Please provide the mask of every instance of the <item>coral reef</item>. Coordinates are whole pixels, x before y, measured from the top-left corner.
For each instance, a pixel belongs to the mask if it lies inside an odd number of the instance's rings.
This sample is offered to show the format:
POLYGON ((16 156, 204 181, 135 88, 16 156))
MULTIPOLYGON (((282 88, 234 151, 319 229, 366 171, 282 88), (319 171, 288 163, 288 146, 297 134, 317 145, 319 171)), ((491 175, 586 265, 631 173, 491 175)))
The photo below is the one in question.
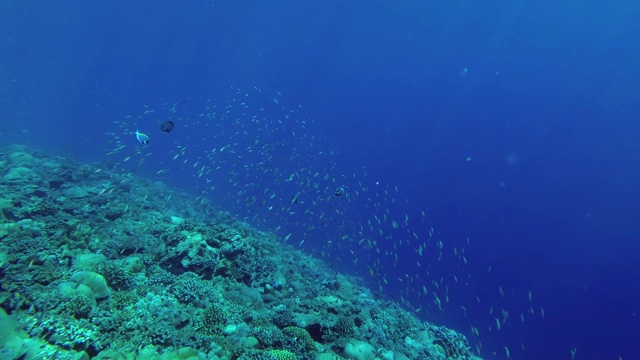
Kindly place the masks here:
POLYGON ((0 159, 0 274, 0 346, 2 358, 117 359, 473 359, 466 338, 452 330, 422 322, 396 304, 379 299, 347 275, 337 274, 321 261, 276 241, 273 235, 256 230, 244 222, 232 220, 228 214, 159 183, 102 168, 99 164, 78 164, 66 159, 38 153, 24 146, 7 148, 0 159))

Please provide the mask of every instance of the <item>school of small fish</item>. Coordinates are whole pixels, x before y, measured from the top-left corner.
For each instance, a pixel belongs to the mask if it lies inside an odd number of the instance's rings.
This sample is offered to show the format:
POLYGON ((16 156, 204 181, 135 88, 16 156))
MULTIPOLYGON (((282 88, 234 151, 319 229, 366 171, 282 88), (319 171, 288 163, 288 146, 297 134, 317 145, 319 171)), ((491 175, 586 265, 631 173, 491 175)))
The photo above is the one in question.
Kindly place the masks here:
MULTIPOLYGON (((273 232, 285 242, 324 259, 329 263, 359 274, 370 286, 414 311, 425 320, 446 313, 462 316, 470 321, 468 335, 478 355, 487 350, 511 358, 514 349, 483 349, 482 332, 501 332, 508 339, 509 327, 524 326, 528 320, 545 318, 544 309, 536 304, 532 291, 524 294, 499 285, 493 290, 502 301, 496 304, 484 302, 480 293, 471 296, 474 276, 467 269, 472 241, 468 238, 445 241, 429 223, 427 210, 406 214, 408 201, 397 186, 370 179, 365 168, 350 168, 330 144, 325 130, 308 116, 301 105, 287 106, 283 94, 255 87, 246 92, 232 87, 226 100, 187 99, 183 102, 144 107, 139 115, 129 115, 115 122, 106 154, 113 167, 188 188, 189 192, 198 194, 198 202, 209 202, 262 230, 273 232), (151 137, 150 145, 143 146, 131 136, 138 129, 151 137), (176 123, 172 134, 160 133, 160 124, 168 120, 176 123), (337 197, 334 193, 338 187, 344 188, 344 195, 337 197), (404 289, 401 293, 390 294, 388 289, 404 289)), ((113 191, 114 187, 105 187, 102 192, 113 191)), ((527 351, 523 343, 517 351, 527 351)), ((571 349, 572 359, 577 350, 571 349)))

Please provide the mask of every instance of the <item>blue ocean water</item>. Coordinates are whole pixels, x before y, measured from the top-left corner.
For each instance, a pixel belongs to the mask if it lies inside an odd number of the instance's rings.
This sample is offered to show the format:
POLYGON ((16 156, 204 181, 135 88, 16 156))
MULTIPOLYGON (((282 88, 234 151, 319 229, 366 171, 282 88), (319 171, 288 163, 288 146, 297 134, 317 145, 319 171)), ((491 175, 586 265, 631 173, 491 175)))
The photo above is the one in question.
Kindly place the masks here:
POLYGON ((640 6, 630 1, 606 2, 459 1, 434 3, 362 2, 93 2, 89 3, 4 1, 0 5, 0 136, 2 146, 19 143, 155 178, 187 190, 283 237, 303 250, 333 259, 337 270, 355 272, 382 295, 415 309, 420 318, 464 332, 484 358, 510 358, 535 359, 575 359, 630 359, 639 358, 640 250, 638 167, 640 52, 635 40, 640 30, 640 6), (133 130, 147 132, 151 143, 145 148, 135 141, 133 130), (171 135, 159 132, 159 124, 168 118, 177 123, 171 135), (343 197, 333 195, 338 186, 346 189, 343 197))

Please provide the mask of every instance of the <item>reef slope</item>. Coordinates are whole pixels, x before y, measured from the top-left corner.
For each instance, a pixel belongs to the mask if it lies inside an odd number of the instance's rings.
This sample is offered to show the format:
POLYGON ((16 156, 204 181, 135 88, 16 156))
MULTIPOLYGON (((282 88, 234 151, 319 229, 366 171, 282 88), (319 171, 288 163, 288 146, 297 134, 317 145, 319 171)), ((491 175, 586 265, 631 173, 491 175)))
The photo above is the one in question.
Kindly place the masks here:
POLYGON ((479 359, 471 355, 467 339, 455 331, 418 320, 414 315, 394 303, 377 298, 354 278, 334 271, 323 262, 286 245, 276 235, 257 230, 204 200, 128 173, 107 170, 103 164, 84 164, 13 145, 0 156, 0 263, 0 359, 389 359, 479 359))

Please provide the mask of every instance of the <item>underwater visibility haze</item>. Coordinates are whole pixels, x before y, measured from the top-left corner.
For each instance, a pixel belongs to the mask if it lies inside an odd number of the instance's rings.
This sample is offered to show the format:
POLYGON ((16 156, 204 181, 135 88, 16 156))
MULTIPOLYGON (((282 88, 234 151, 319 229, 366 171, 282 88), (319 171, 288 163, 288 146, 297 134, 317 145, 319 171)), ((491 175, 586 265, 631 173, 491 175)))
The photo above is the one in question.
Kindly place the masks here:
POLYGON ((266 359, 472 359, 640 359, 640 223, 640 140, 640 46, 640 4, 631 1, 599 2, 571 1, 452 1, 440 2, 352 1, 42 2, 8 1, 0 2, 0 277, 0 323, 17 333, 0 332, 3 357, 37 356, 24 341, 49 349, 51 358, 153 358, 266 359))

